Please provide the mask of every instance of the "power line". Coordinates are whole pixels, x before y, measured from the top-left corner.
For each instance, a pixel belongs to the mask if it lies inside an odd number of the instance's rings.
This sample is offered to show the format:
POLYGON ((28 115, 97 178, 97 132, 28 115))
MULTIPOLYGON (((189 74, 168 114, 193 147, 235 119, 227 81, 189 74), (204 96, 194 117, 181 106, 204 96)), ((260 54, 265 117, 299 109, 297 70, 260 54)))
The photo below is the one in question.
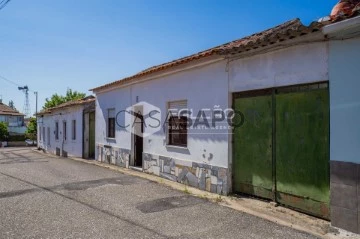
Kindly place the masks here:
MULTIPOLYGON (((0 74, 0 79, 4 79, 3 80, 8 82, 9 83, 10 83, 18 87, 22 87, 23 86, 16 83, 17 82, 12 81, 5 77, 1 75, 0 74)), ((35 91, 29 89, 29 91, 35 93, 35 91)))
POLYGON ((0 79, 2 79, 8 82, 9 83, 10 83, 18 87, 20 87, 20 85, 10 80, 5 77, 0 75, 0 79))
POLYGON ((4 8, 11 0, 4 0, 0 2, 0 10, 4 8))

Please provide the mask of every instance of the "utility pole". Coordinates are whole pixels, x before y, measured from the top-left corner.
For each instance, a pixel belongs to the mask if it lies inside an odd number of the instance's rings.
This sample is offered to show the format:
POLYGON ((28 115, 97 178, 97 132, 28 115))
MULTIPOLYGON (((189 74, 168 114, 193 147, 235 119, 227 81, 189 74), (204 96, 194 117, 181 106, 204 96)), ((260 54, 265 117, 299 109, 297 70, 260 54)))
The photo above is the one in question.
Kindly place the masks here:
MULTIPOLYGON (((35 115, 36 119, 36 141, 38 146, 38 134, 42 132, 38 132, 38 114, 37 116, 38 112, 38 93, 36 90, 34 93, 36 97, 35 115)), ((40 149, 39 146, 38 149, 40 149)))
POLYGON ((33 93, 36 95, 36 107, 35 111, 36 117, 37 119, 38 107, 38 92, 37 91, 33 93))

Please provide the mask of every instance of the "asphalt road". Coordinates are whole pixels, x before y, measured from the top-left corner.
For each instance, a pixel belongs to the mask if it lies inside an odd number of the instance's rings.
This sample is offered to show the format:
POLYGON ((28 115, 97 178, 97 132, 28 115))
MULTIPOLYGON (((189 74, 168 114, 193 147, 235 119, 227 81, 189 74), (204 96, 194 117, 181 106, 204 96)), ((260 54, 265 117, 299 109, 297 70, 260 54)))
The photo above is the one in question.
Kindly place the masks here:
POLYGON ((42 155, 32 151, 28 148, 8 148, 0 150, 0 238, 293 238, 315 238, 310 235, 243 213, 197 198, 150 181, 112 171, 104 168, 67 159, 60 159, 42 155))

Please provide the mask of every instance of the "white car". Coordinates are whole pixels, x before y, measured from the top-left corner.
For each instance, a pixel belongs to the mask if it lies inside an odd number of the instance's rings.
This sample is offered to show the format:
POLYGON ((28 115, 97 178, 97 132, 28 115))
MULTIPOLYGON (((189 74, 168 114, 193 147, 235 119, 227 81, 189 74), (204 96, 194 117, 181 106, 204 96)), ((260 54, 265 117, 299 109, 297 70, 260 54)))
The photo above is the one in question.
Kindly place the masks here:
POLYGON ((26 139, 25 141, 27 146, 33 146, 37 145, 37 141, 35 140, 26 139))

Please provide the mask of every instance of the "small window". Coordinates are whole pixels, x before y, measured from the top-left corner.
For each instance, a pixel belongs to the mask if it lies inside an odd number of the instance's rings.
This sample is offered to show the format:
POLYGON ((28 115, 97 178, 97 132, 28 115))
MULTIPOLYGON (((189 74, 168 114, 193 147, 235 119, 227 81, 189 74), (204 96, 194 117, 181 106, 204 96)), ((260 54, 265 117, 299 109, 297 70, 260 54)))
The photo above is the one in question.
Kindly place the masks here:
POLYGON ((42 131, 41 133, 42 128, 40 125, 38 131, 39 135, 39 139, 41 142, 42 138, 42 131))
POLYGON ((47 137, 48 145, 49 147, 51 142, 50 141, 50 127, 47 127, 47 137))
POLYGON ((55 140, 59 140, 59 123, 57 122, 55 122, 55 140))
POLYGON ((115 138, 115 109, 108 109, 108 113, 107 136, 109 138, 115 138))
POLYGON ((72 140, 76 140, 76 120, 72 120, 72 140))
POLYGON ((183 116, 179 117, 175 116, 171 116, 169 120, 169 145, 179 146, 183 147, 187 147, 187 117, 183 116))
POLYGON ((67 123, 65 120, 63 123, 63 140, 66 141, 67 139, 67 123))
POLYGON ((168 145, 170 145, 183 147, 187 147, 187 122, 188 120, 186 116, 180 116, 179 114, 180 110, 187 109, 187 103, 186 99, 181 101, 177 101, 169 102, 168 107, 169 114, 170 116, 168 119, 168 141, 167 139, 168 145))
POLYGON ((43 141, 44 142, 46 142, 46 127, 42 127, 43 141))

